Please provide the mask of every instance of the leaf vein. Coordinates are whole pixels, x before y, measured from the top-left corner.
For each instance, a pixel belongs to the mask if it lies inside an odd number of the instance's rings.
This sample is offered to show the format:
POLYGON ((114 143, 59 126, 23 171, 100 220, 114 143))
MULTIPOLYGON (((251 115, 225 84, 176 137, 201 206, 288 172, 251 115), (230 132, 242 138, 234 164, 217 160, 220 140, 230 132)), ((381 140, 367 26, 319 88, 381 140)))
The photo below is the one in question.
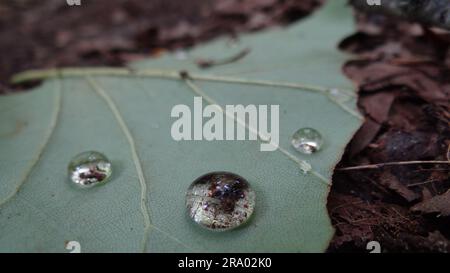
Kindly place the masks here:
MULTIPOLYGON (((228 117, 234 120, 252 132, 259 136, 259 140, 267 141, 268 144, 276 146, 275 145, 270 141, 270 137, 264 135, 256 129, 249 126, 246 122, 241 120, 233 115, 231 115, 222 109, 216 101, 202 90, 190 79, 186 78, 184 80, 187 85, 190 89, 192 91, 196 94, 200 96, 211 105, 217 105, 218 110, 228 117)), ((290 159, 295 162, 299 165, 300 169, 306 173, 310 173, 317 177, 320 181, 328 186, 332 185, 325 177, 316 171, 314 171, 309 163, 304 160, 298 158, 285 149, 279 146, 275 148, 282 153, 290 159)))
MULTIPOLYGON (((155 69, 135 70, 124 68, 86 68, 82 69, 74 68, 64 68, 62 69, 36 70, 26 71, 18 74, 13 77, 13 83, 18 83, 25 82, 30 80, 43 79, 61 76, 68 77, 85 77, 90 75, 101 76, 136 77, 140 77, 159 78, 177 80, 182 79, 180 71, 172 70, 161 70, 155 69)), ((320 86, 290 82, 282 82, 241 78, 229 76, 220 76, 208 74, 203 74, 193 73, 188 75, 193 80, 239 84, 279 87, 304 91, 311 91, 321 93, 330 97, 331 91, 337 88, 329 88, 320 86)), ((336 100, 330 99, 333 103, 337 104, 340 108, 358 119, 363 120, 363 117, 356 111, 344 104, 336 100)), ((339 89, 340 92, 350 97, 357 97, 352 91, 339 89)))
POLYGON ((124 134, 130 146, 132 157, 133 162, 135 166, 139 181, 141 189, 140 202, 140 207, 144 222, 144 230, 142 246, 142 251, 145 252, 146 251, 147 243, 151 226, 150 216, 146 205, 147 201, 147 186, 140 159, 138 155, 134 139, 119 110, 116 104, 113 100, 107 93, 94 79, 89 76, 86 76, 86 79, 92 88, 106 103, 110 109, 124 134))
POLYGON ((62 88, 60 80, 56 80, 55 84, 56 88, 54 98, 54 109, 48 128, 48 133, 44 137, 44 139, 35 157, 31 160, 31 164, 29 168, 25 171, 15 188, 7 197, 0 201, 0 207, 3 206, 11 200, 20 190, 28 179, 31 173, 41 158, 44 151, 48 145, 50 139, 54 132, 59 119, 61 106, 62 102, 62 88))

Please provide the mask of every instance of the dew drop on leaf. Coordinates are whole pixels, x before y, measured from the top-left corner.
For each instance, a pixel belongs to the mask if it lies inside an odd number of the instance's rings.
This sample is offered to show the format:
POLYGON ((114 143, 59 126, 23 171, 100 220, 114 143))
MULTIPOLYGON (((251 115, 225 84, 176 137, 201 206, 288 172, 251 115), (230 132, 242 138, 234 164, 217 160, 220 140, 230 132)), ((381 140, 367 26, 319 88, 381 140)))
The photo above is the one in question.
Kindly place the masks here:
POLYGON ((322 147, 323 143, 323 139, 320 133, 316 130, 312 128, 301 128, 293 134, 292 138, 291 143, 296 150, 304 154, 312 154, 319 151, 322 147))
POLYGON ((176 50, 174 54, 176 59, 181 61, 182 60, 186 60, 188 57, 187 53, 185 52, 187 51, 182 50, 178 49, 180 50, 176 50))
POLYGON ((83 188, 87 188, 106 182, 112 173, 111 163, 106 156, 101 153, 94 151, 88 151, 79 154, 74 157, 70 162, 68 166, 68 171, 70 180, 78 186, 83 188))
POLYGON ((247 181, 247 180, 240 176, 229 172, 215 172, 203 175, 195 180, 188 189, 186 199, 186 204, 189 216, 198 224, 208 229, 222 231, 238 227, 247 221, 251 216, 254 210, 255 204, 255 193, 247 181))
POLYGON ((341 103, 349 101, 351 98, 349 95, 338 89, 337 89, 334 88, 329 90, 329 95, 333 100, 337 102, 341 102, 341 103))

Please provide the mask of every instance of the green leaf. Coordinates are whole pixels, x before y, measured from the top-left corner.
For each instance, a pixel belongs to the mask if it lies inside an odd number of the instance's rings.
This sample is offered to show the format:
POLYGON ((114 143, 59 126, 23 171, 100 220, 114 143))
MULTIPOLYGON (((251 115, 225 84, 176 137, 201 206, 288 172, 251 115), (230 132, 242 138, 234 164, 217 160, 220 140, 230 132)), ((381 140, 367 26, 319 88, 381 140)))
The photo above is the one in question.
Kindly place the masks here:
POLYGON ((352 15, 344 0, 334 0, 307 19, 288 28, 243 36, 236 48, 230 47, 224 38, 190 51, 186 60, 180 60, 172 55, 131 65, 133 69, 74 69, 26 72, 16 77, 16 81, 40 78, 49 78, 31 92, 1 97, 0 102, 0 252, 69 252, 65 248, 66 241, 79 241, 82 252, 182 252, 186 251, 229 252, 320 252, 325 250, 334 232, 325 207, 333 169, 340 158, 346 145, 362 122, 355 108, 355 95, 343 92, 352 89, 350 82, 341 74, 341 66, 347 57, 336 50, 336 44, 353 30, 352 15), (169 117, 172 107, 179 104, 192 106, 194 96, 207 94, 203 103, 273 105, 280 105, 280 150, 261 153, 259 141, 173 141, 170 132, 174 118, 169 117), (200 228, 187 217, 185 205, 185 191, 197 177, 212 171, 230 171, 246 178, 257 193, 255 213, 245 226, 227 232, 213 232, 200 228), (99 150, 111 159, 114 169, 111 181, 102 186, 85 190, 74 188, 68 180, 67 165, 73 156, 85 150, 99 150), (311 156, 299 154, 290 145, 290 136, 300 127, 313 127, 323 135, 326 144, 321 151, 311 156), (192 63, 195 58, 221 58, 235 54, 242 48, 251 48, 250 54, 237 62, 201 71, 192 63), (189 71, 190 79, 182 79, 179 70, 189 71), (342 90, 339 96, 332 96, 329 88, 342 90))

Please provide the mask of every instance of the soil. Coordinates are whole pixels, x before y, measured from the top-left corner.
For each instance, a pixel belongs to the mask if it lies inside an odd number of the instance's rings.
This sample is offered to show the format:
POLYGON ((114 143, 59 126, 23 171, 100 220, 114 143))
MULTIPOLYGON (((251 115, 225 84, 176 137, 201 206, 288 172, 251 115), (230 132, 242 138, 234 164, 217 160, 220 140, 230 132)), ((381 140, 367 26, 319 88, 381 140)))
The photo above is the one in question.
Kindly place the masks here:
MULTIPOLYGON (((359 31, 342 41, 340 48, 356 55, 343 68, 344 73, 359 86, 359 108, 366 118, 364 125, 353 138, 335 172, 328 202, 328 208, 336 233, 329 247, 328 252, 367 252, 366 244, 374 239, 381 244, 383 252, 450 252, 450 169, 448 164, 429 164, 397 165, 373 169, 345 170, 345 167, 388 162, 419 160, 449 160, 450 130, 450 76, 450 33, 380 14, 368 15, 356 11, 355 16, 359 31)), ((16 92, 28 86, 12 86, 7 82, 13 74, 27 69, 72 66, 120 66, 127 62, 150 57, 156 57, 168 51, 189 47, 221 35, 234 37, 238 34, 291 23, 303 18, 320 5, 321 0, 232 0, 212 1, 204 0, 188 1, 166 0, 110 0, 82 1, 82 6, 69 7, 64 0, 35 1, 31 0, 5 0, 0 3, 0 50, 5 53, 0 60, 0 93, 16 92)))

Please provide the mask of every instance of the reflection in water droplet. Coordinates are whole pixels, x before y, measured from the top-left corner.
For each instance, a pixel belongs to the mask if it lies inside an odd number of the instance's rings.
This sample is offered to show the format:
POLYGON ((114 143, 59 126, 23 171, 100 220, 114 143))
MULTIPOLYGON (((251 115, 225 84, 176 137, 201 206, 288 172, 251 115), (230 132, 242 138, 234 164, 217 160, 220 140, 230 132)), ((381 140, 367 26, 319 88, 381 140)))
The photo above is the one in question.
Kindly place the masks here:
POLYGON ((72 182, 81 187, 86 188, 94 186, 107 181, 107 179, 111 176, 112 170, 110 161, 102 154, 98 152, 92 151, 88 151, 79 154, 72 159, 69 164, 68 168, 69 176, 72 182))
POLYGON ((292 137, 291 143, 296 150, 304 154, 311 154, 316 152, 320 150, 323 144, 323 140, 321 134, 317 130, 310 128, 302 128, 296 131, 292 137))
POLYGON ((186 204, 189 215, 195 222, 204 227, 213 230, 217 230, 221 231, 231 229, 239 226, 248 220, 254 211, 255 201, 255 193, 245 179, 235 174, 227 172, 216 172, 203 175, 194 181, 188 189, 187 193, 186 204))

